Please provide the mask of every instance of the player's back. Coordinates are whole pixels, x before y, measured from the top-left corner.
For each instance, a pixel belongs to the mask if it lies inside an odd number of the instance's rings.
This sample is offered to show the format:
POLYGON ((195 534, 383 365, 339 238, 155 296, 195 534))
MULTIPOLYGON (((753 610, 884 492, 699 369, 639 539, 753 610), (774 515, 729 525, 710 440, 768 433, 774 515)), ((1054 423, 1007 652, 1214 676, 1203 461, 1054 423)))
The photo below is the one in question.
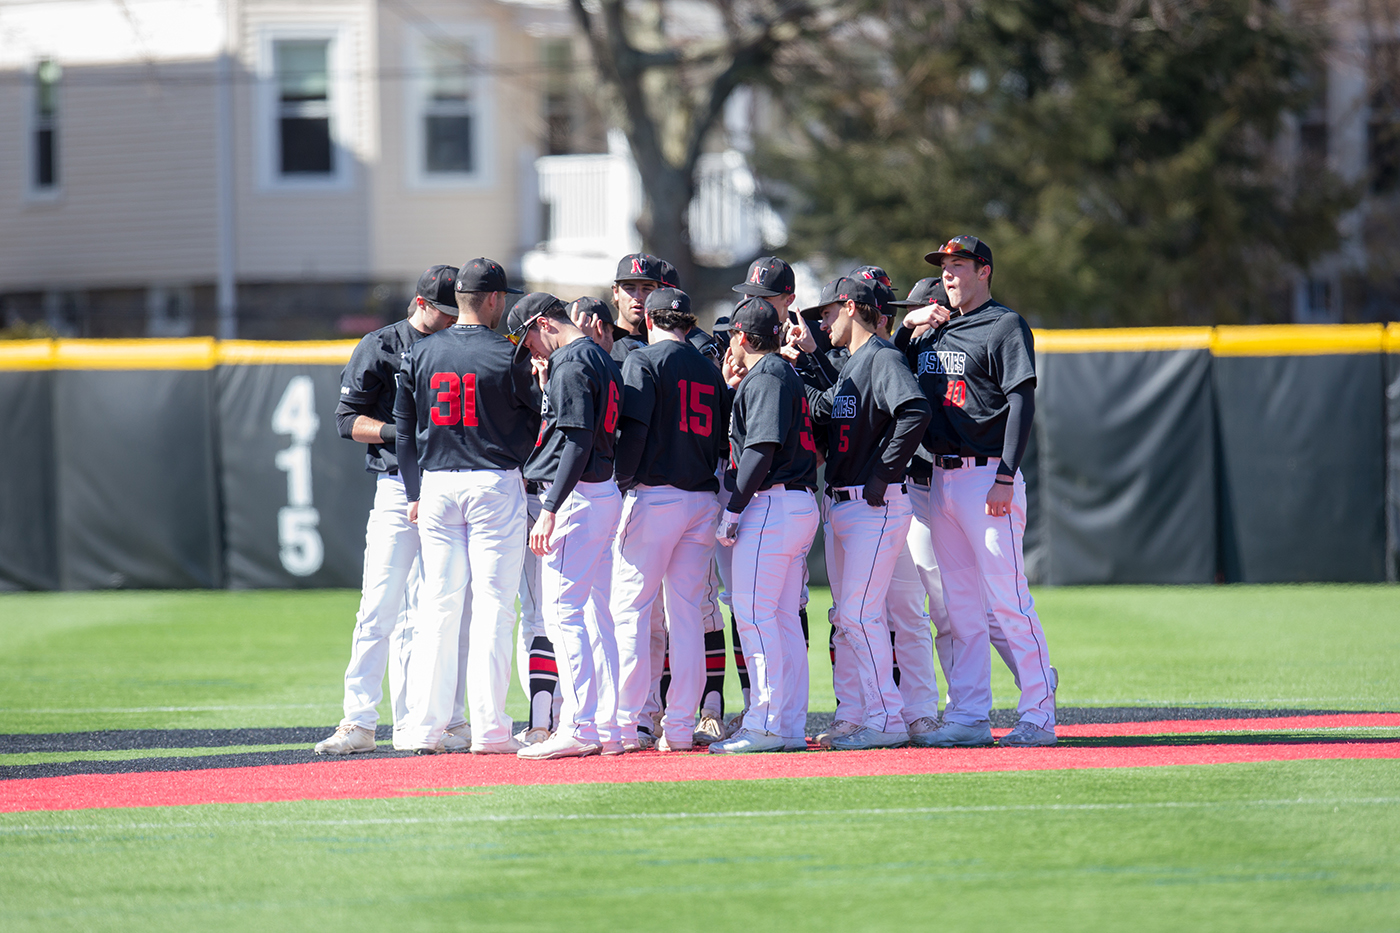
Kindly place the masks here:
POLYGON ((664 341, 633 352, 624 365, 624 416, 650 425, 635 478, 638 483, 655 486, 666 485, 690 491, 719 491, 714 466, 724 450, 727 428, 727 392, 719 372, 707 358, 689 341, 664 341))
POLYGON ((727 482, 732 485, 733 473, 744 448, 756 443, 774 443, 778 445, 768 475, 761 488, 784 484, 816 488, 816 447, 812 432, 810 413, 802 381, 792 366, 777 353, 768 353, 755 363, 736 390, 731 417, 731 468, 727 482))
POLYGON ((412 390, 417 412, 417 442, 421 467, 427 470, 466 469, 517 469, 523 465, 532 449, 538 430, 538 396, 527 364, 513 362, 513 345, 504 337, 481 325, 454 325, 413 345, 403 376, 403 386, 412 390))

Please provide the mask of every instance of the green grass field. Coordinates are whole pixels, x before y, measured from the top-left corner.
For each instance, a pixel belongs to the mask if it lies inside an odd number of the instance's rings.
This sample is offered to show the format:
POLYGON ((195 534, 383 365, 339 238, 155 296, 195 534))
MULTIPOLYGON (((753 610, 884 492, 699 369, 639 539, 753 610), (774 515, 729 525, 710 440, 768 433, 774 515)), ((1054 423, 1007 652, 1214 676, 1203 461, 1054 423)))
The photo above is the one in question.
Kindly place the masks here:
MULTIPOLYGON (((1400 761, 1338 760, 1176 767, 862 778, 488 788, 450 797, 0 814, 0 930, 342 929, 347 930, 1118 930, 1400 930, 1400 761)), ((44 593, 0 597, 0 734, 110 729, 329 725, 336 720, 356 593, 44 593)), ((1400 711, 1400 589, 1385 587, 1047 588, 1036 594, 1061 683, 1060 706, 1220 706, 1400 711)), ((825 592, 813 594, 813 710, 833 707, 825 660, 825 592)), ((995 664, 998 706, 1014 703, 1009 676, 995 664)))

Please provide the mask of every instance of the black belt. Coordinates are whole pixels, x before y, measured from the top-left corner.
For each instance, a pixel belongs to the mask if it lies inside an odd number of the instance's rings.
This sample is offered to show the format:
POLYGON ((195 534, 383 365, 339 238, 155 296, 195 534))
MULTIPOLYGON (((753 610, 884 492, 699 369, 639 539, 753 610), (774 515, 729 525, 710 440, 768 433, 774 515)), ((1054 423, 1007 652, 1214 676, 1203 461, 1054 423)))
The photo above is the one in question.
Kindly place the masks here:
POLYGON ((917 476, 911 475, 907 477, 907 483, 911 483, 915 485, 926 487, 931 485, 931 475, 925 476, 921 475, 917 476))
POLYGON ((769 491, 780 486, 789 491, 800 491, 813 492, 812 487, 795 483, 783 483, 759 488, 758 492, 769 491))
POLYGON ((957 469, 967 465, 970 459, 978 467, 987 465, 989 457, 981 456, 973 458, 965 458, 955 455, 934 455, 933 460, 934 465, 943 469, 957 469))
MULTIPOLYGON (((857 497, 847 489, 838 489, 828 486, 826 490, 826 494, 837 502, 843 502, 852 501, 857 497)), ((899 492, 907 494, 907 489, 904 483, 898 486, 899 492)))
POLYGON ((525 480, 525 488, 528 495, 538 495, 543 491, 540 483, 532 480, 525 480))

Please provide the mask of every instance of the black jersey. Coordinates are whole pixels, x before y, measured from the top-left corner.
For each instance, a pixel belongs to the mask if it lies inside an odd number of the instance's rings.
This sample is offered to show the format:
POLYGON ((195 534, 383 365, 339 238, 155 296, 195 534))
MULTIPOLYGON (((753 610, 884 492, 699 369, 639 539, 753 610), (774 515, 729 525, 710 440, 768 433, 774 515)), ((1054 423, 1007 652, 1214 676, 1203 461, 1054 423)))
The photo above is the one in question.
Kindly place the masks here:
POLYGON ((647 337, 634 334, 628 334, 615 340, 611 352, 611 357, 620 367, 630 353, 638 349, 648 346, 647 337))
POLYGON ((730 421, 731 465, 726 474, 726 487, 734 491, 738 460, 746 447, 764 443, 778 443, 767 478, 759 486, 760 490, 783 484, 798 485, 816 489, 816 445, 812 433, 810 412, 802 381, 792 366, 777 353, 767 353, 752 366, 735 391, 730 421))
POLYGON ((813 421, 827 426, 826 482, 831 487, 864 485, 872 476, 889 484, 901 483, 909 460, 923 435, 930 406, 901 353, 880 336, 872 336, 855 352, 850 355, 834 386, 824 391, 808 388, 813 421), (890 448, 896 429, 896 411, 917 423, 917 430, 898 452, 890 448))
POLYGON ((636 482, 647 485, 668 485, 691 491, 719 491, 714 468, 724 449, 727 426, 727 391, 718 369, 690 342, 664 341, 629 353, 622 369, 624 388, 622 416, 648 426, 642 456, 635 474, 636 482))
POLYGON ((593 447, 580 480, 584 482, 602 482, 612 478, 616 432, 621 414, 622 376, 617 364, 590 338, 583 337, 553 351, 549 358, 549 371, 537 443, 525 467, 525 478, 534 481, 551 483, 555 480, 565 439, 563 429, 584 429, 593 433, 593 447))
POLYGON ((954 317, 909 346, 908 355, 922 389, 935 409, 925 444, 931 452, 972 456, 1001 457, 1004 447, 1004 429, 1009 406, 1006 395, 1021 385, 1035 386, 1033 335, 1028 324, 1019 314, 992 300, 974 310, 954 317))
POLYGON ((413 428, 420 468, 428 471, 481 469, 504 470, 521 468, 531 452, 539 423, 539 393, 527 362, 513 362, 514 346, 504 337, 480 324, 455 325, 419 342, 409 351, 400 378, 400 390, 394 413, 400 425, 413 428))
MULTIPOLYGON (((385 423, 393 423, 398 373, 410 347, 428 335, 414 328, 407 318, 370 333, 359 341, 342 373, 340 395, 336 411, 337 420, 347 416, 353 421, 354 417, 363 415, 385 423)), ((366 471, 377 474, 397 472, 398 463, 394 444, 373 443, 366 446, 366 471)))

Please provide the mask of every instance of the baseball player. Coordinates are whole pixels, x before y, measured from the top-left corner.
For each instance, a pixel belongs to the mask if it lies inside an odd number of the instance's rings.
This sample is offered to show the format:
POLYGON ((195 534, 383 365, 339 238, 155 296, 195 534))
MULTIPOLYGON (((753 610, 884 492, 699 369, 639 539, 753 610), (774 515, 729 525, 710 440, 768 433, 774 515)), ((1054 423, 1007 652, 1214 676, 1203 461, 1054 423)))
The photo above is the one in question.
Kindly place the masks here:
MULTIPOLYGON (((317 754, 347 754, 374 750, 377 713, 386 666, 389 672, 395 748, 406 749, 404 732, 407 716, 407 668, 421 573, 418 528, 408 519, 409 506, 399 474, 393 413, 397 376, 402 358, 415 342, 454 323, 457 313, 453 289, 457 267, 437 264, 424 272, 418 282, 407 318, 362 337, 344 370, 335 421, 342 437, 366 444, 366 470, 377 478, 374 504, 367 521, 362 593, 352 640, 352 656, 344 678, 343 718, 335 732, 313 748, 317 754)), ((456 750, 464 749, 471 738, 467 728, 445 740, 456 750)))
POLYGON ((515 359, 511 343, 493 331, 504 312, 508 283, 501 265, 481 257, 461 266, 455 281, 460 313, 457 324, 413 348, 404 362, 395 412, 410 519, 419 522, 424 568, 423 603, 410 686, 414 697, 408 737, 416 752, 427 755, 444 749, 442 734, 464 722, 463 682, 474 728, 470 748, 475 753, 511 753, 520 748, 504 710, 509 681, 515 594, 522 571, 526 511, 521 470, 532 448, 540 398, 528 367, 515 359))
POLYGON ((644 303, 649 346, 630 353, 623 365, 624 396, 617 459, 618 482, 627 489, 615 549, 611 604, 620 661, 618 720, 624 745, 637 743, 638 718, 652 684, 649 638, 654 601, 664 598, 670 677, 657 747, 661 751, 690 750, 706 675, 702 604, 715 545, 719 484, 710 465, 719 458, 726 427, 727 388, 713 364, 686 338, 695 323, 687 294, 670 286, 650 292, 644 303))
MULTIPOLYGON (((939 266, 953 316, 926 336, 917 352, 917 377, 926 394, 943 416, 934 421, 928 440, 934 459, 928 511, 952 634, 949 704, 942 727, 918 743, 938 747, 990 744, 989 613, 1001 624, 1020 684, 1019 723, 1000 743, 1007 746, 1054 745, 1055 699, 1047 646, 1024 573, 1025 485, 1018 468, 1029 439, 1034 409, 1035 376, 1032 333, 1022 317, 991 298, 992 250, 976 237, 959 235, 925 257, 939 266)), ((917 327, 930 312, 917 310, 911 313, 917 327)))
POLYGON ((526 351, 547 364, 548 377, 539 436, 525 470, 526 479, 542 484, 542 510, 530 533, 530 549, 541 558, 541 589, 545 617, 559 661, 560 686, 563 700, 558 727, 549 739, 518 750, 521 758, 536 760, 622 752, 622 743, 615 734, 618 655, 608 597, 612 565, 612 545, 621 511, 621 498, 613 478, 614 436, 621 415, 622 379, 616 363, 570 319, 565 303, 547 293, 533 293, 521 299, 509 313, 510 338, 517 343, 516 358, 522 360, 526 351))
POLYGON ((644 329, 644 303, 647 295, 657 288, 668 286, 667 277, 676 278, 675 266, 645 252, 626 255, 619 261, 612 290, 613 302, 617 309, 617 324, 614 331, 615 341, 611 351, 612 358, 620 365, 631 351, 648 345, 644 329))
MULTIPOLYGON (((528 725, 518 737, 524 744, 534 744, 548 738, 557 725, 562 699, 559 687, 557 658, 552 640, 546 630, 540 601, 540 559, 527 545, 519 595, 521 611, 517 652, 517 667, 520 684, 529 700, 528 725)), ((568 304, 567 309, 570 320, 607 352, 613 347, 613 312, 606 303, 595 297, 582 297, 568 304)), ((539 483, 529 479, 526 483, 528 525, 532 528, 537 521, 542 507, 540 497, 542 489, 539 483)))
POLYGON ((750 702, 739 733, 709 746, 710 752, 724 754, 805 749, 808 673, 805 642, 797 616, 798 601, 805 574, 805 563, 819 520, 813 492, 816 480, 816 448, 802 382, 790 364, 779 355, 781 318, 774 305, 755 296, 742 302, 731 316, 730 355, 726 363, 729 373, 743 372, 734 397, 730 423, 731 471, 725 476, 732 493, 715 534, 721 545, 732 548, 732 602, 751 683, 750 702))
POLYGON ((814 422, 828 426, 826 473, 830 535, 828 558, 836 610, 837 645, 853 672, 861 707, 861 729, 830 738, 829 747, 842 750, 900 746, 909 740, 899 688, 894 682, 893 651, 884 611, 889 582, 907 538, 911 512, 903 481, 906 467, 923 436, 932 412, 902 355, 877 333, 881 317, 877 294, 866 279, 842 277, 826 284, 821 297, 822 325, 834 346, 848 348, 851 357, 830 389, 807 388, 814 422))

